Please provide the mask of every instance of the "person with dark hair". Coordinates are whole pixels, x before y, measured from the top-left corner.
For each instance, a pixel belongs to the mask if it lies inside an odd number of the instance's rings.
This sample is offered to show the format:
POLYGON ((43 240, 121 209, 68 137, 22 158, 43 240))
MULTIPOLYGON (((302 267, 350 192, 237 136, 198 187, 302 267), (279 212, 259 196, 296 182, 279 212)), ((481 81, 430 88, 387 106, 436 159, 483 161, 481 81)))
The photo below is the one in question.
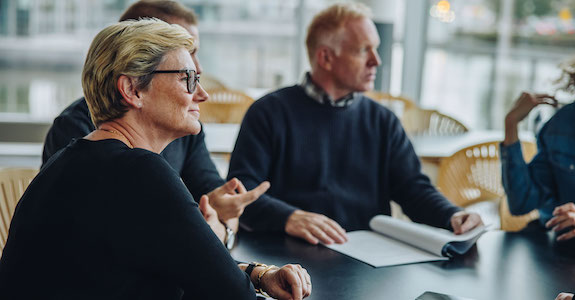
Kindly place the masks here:
MULTIPOLYGON (((186 23, 197 27, 198 23, 198 18, 194 11, 175 1, 157 0, 141 0, 133 4, 124 12, 120 18, 120 21, 129 20, 131 19, 136 20, 145 16, 150 17, 154 17, 172 24, 177 23, 177 19, 186 23)), ((197 41, 198 35, 196 34, 191 34, 197 41)), ((196 45, 196 51, 199 46, 200 45, 196 45)))
POLYGON ((49 160, 30 184, 16 208, 0 263, 0 292, 4 299, 256 299, 255 288, 276 298, 301 300, 311 293, 310 275, 299 264, 280 267, 235 262, 219 239, 225 232, 216 212, 210 206, 208 197, 204 195, 196 202, 176 171, 158 154, 176 138, 201 132, 199 104, 209 98, 199 82, 197 70, 190 53, 194 48, 194 39, 184 28, 155 19, 125 21, 109 26, 96 35, 88 51, 82 74, 82 86, 95 129, 84 137, 73 141, 49 160))
MULTIPOLYGON (((224 238, 224 242, 229 248, 233 247, 234 236, 238 228, 238 218, 242 213, 245 206, 254 201, 269 188, 269 183, 265 182, 248 192, 241 182, 234 178, 226 182, 221 178, 213 162, 212 162, 205 144, 205 136, 203 130, 197 135, 190 135, 177 139, 165 148, 161 154, 178 173, 196 200, 205 194, 209 196, 210 202, 227 228, 227 233, 224 238)), ((149 17, 156 18, 172 24, 178 24, 188 31, 194 39, 194 48, 191 53, 199 76, 203 71, 197 55, 200 42, 198 28, 198 18, 194 12, 175 1, 155 0, 142 0, 131 5, 121 17, 120 21, 149 17)), ((66 146, 75 138, 80 138, 95 130, 94 125, 90 119, 88 107, 84 98, 80 98, 67 107, 54 121, 45 139, 42 159, 44 164, 57 152, 66 146)))
POLYGON ((482 223, 479 215, 463 211, 452 204, 436 190, 422 172, 419 160, 397 117, 388 109, 360 93, 373 88, 377 66, 381 63, 377 50, 380 40, 369 9, 358 2, 331 5, 314 17, 309 27, 306 42, 311 69, 301 84, 280 89, 265 96, 254 103, 245 115, 231 159, 229 176, 236 176, 248 187, 255 187, 260 180, 269 180, 272 184, 271 189, 257 201, 248 206, 241 218, 242 225, 253 230, 284 232, 312 243, 343 243, 347 241, 346 230, 368 229, 370 219, 379 214, 391 215, 390 201, 394 200, 402 206, 404 212, 414 221, 438 227, 449 228, 459 235, 482 223))
MULTIPOLYGON (((543 104, 557 106, 558 102, 553 95, 541 94, 536 94, 524 92, 516 101, 513 107, 505 117, 505 139, 500 145, 502 169, 502 181, 507 197, 510 213, 518 215, 525 214, 534 209, 538 209, 540 216, 540 223, 558 233, 557 241, 565 241, 575 238, 575 207, 573 196, 575 189, 575 155, 573 151, 575 147, 575 128, 572 123, 575 116, 575 104, 571 103, 558 110, 555 114, 542 128, 537 137, 537 144, 538 152, 529 164, 524 161, 520 142, 518 136, 518 123, 528 116, 532 109, 543 104)), ((557 83, 561 84, 559 89, 574 94, 575 90, 575 58, 560 65, 563 72, 557 83)))

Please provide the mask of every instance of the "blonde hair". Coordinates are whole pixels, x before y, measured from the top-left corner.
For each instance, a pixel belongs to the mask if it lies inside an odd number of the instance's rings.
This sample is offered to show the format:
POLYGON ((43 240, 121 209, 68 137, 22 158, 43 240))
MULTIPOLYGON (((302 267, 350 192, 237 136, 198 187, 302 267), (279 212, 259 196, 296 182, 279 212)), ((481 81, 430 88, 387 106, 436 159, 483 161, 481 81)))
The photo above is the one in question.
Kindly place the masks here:
POLYGON ((109 26, 96 35, 88 52, 82 74, 82 84, 84 93, 91 115, 92 120, 96 127, 105 122, 122 117, 127 110, 127 106, 117 88, 117 82, 121 74, 135 78, 136 90, 146 90, 153 76, 153 72, 161 62, 166 53, 172 50, 184 48, 192 52, 194 48, 193 39, 189 33, 179 25, 172 25, 157 19, 142 19, 138 21, 125 21, 109 26))
POLYGON ((366 18, 371 19, 372 15, 371 9, 362 3, 339 3, 331 6, 318 13, 313 19, 308 28, 306 43, 307 50, 310 63, 313 63, 315 53, 319 46, 324 45, 335 46, 336 42, 337 34, 344 26, 348 21, 357 19, 366 18))

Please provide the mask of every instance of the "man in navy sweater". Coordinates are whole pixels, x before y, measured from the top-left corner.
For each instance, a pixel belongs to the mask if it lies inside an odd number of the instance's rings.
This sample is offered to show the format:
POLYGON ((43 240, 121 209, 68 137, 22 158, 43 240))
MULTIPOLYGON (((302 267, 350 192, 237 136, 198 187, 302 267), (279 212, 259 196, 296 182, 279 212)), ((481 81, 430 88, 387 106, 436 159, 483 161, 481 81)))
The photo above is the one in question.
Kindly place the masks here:
POLYGON ((390 214, 390 200, 396 201, 413 221, 450 229, 457 233, 463 233, 482 223, 479 215, 465 212, 450 203, 431 185, 428 177, 421 173, 419 160, 397 117, 387 109, 359 93, 372 89, 377 66, 381 63, 376 51, 380 41, 368 7, 357 3, 335 4, 319 13, 309 27, 306 43, 312 71, 306 75, 303 83, 276 91, 255 102, 245 116, 231 160, 229 177, 238 177, 249 189, 266 179, 271 182, 271 188, 257 201, 247 206, 240 220, 242 225, 251 230, 283 231, 312 243, 343 243, 347 241, 346 230, 366 229, 371 218, 378 214, 390 214))

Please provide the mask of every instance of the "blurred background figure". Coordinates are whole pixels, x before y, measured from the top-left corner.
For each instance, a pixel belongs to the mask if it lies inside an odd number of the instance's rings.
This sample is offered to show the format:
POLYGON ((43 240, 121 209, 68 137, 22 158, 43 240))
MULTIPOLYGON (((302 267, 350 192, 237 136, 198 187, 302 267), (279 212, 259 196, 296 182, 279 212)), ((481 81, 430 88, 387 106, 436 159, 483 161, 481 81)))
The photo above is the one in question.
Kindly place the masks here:
MULTIPOLYGON (((513 214, 524 214, 534 209, 538 209, 540 214, 540 221, 547 227, 557 232, 570 229, 557 237, 558 241, 575 238, 575 204, 573 204, 573 194, 575 190, 575 155, 572 151, 575 147, 575 128, 572 123, 575 118, 575 104, 571 103, 561 108, 543 127, 538 135, 537 142, 538 153, 528 165, 524 161, 520 142, 518 136, 518 123, 527 117, 532 110, 539 105, 546 104, 557 107, 558 103, 554 96, 543 94, 536 94, 524 92, 517 100, 505 118, 505 139, 501 146, 502 178, 507 197, 510 210, 513 214)), ((573 94, 575 90, 575 58, 562 65, 563 75, 559 81, 561 85, 560 90, 573 94)))

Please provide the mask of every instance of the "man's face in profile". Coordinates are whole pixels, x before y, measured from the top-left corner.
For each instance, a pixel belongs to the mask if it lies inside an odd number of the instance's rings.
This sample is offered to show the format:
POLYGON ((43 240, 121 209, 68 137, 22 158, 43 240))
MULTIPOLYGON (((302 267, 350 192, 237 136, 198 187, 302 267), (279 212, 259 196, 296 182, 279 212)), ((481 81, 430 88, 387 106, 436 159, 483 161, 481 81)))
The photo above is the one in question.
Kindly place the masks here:
POLYGON ((377 48, 380 43, 380 39, 374 24, 370 19, 364 18, 350 20, 346 23, 340 37, 339 48, 335 52, 335 60, 333 66, 332 72, 338 88, 345 90, 349 93, 354 92, 361 92, 373 89, 376 72, 376 68, 381 62, 377 52, 377 48))

